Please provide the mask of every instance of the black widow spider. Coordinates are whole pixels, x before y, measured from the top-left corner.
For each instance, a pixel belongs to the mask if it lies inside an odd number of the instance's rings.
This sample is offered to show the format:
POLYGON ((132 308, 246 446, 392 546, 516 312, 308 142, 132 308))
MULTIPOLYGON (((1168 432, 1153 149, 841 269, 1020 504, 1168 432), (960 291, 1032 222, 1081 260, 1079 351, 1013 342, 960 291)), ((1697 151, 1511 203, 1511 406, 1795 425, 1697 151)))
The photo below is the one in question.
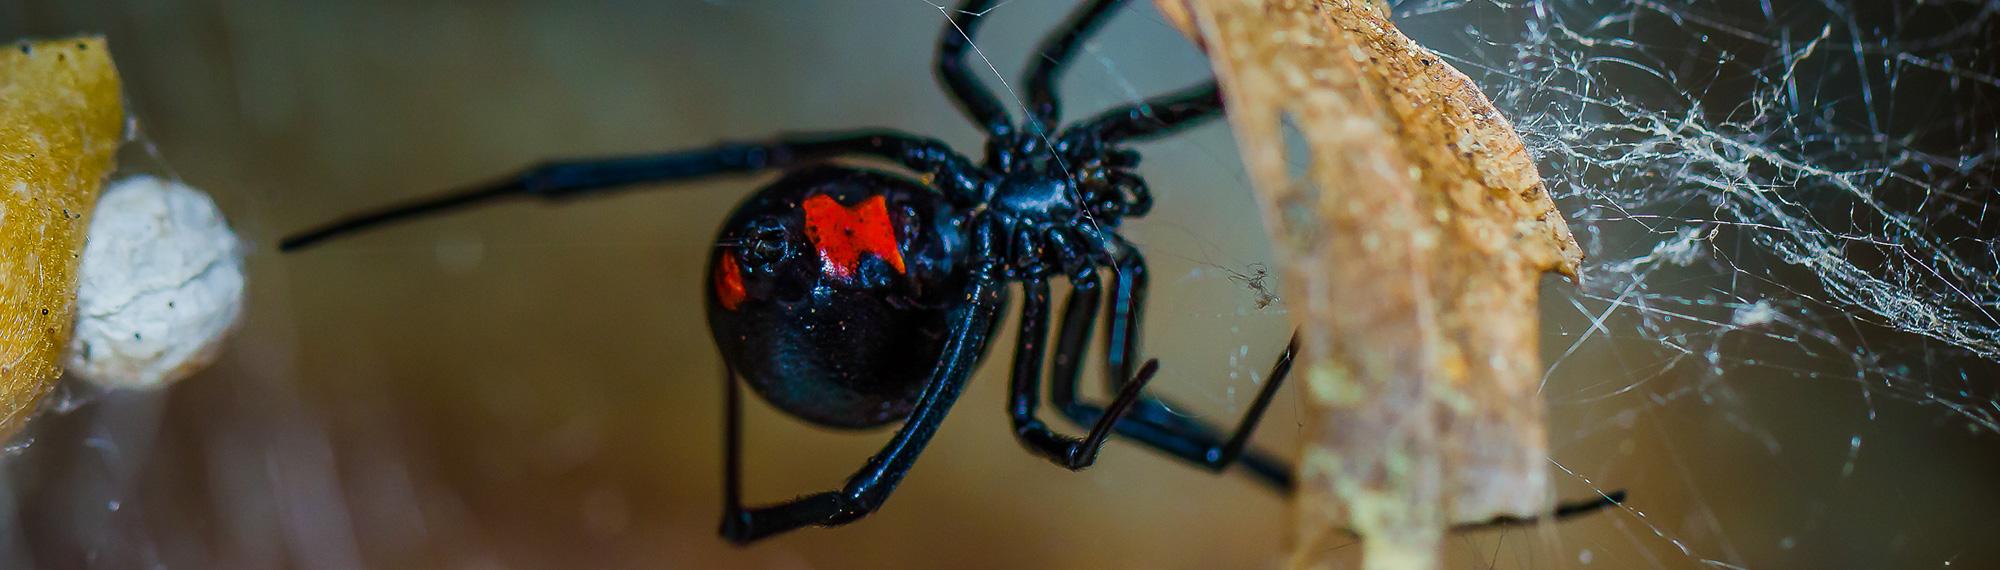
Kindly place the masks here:
MULTIPOLYGON (((939 141, 888 130, 788 136, 766 143, 730 143, 666 154, 548 163, 490 184, 348 218, 283 240, 285 252, 370 227, 500 199, 531 197, 559 200, 647 184, 777 169, 792 171, 745 200, 723 226, 708 264, 707 310, 712 333, 725 361, 727 411, 724 537, 740 544, 809 525, 832 526, 855 521, 880 507, 917 459, 986 352, 1011 283, 1021 284, 1023 300, 1008 407, 1016 436, 1026 448, 1071 471, 1088 467, 1113 432, 1215 472, 1238 463, 1275 489, 1290 490, 1290 471, 1282 461, 1245 445, 1290 367, 1297 340, 1282 353, 1242 420, 1231 433, 1172 412, 1173 406, 1141 393, 1158 368, 1156 360, 1135 368, 1148 277, 1141 252, 1116 231, 1122 220, 1147 214, 1152 194, 1135 169, 1140 157, 1124 145, 1155 139, 1221 115, 1223 104, 1215 81, 1115 109, 1057 131, 1061 109, 1054 85, 1084 39, 1105 22, 1123 0, 1088 0, 1041 44, 1025 80, 1027 118, 1019 127, 966 67, 965 56, 982 16, 996 0, 969 0, 948 16, 935 61, 936 74, 961 110, 987 134, 984 162, 976 165, 939 141), (892 439, 839 489, 748 510, 740 504, 740 375, 769 403, 806 421, 835 428, 867 428, 904 420, 892 439), (1090 428, 1082 438, 1057 434, 1037 416, 1050 315, 1050 279, 1064 277, 1072 288, 1058 331, 1049 399, 1065 418, 1090 428), (1111 271, 1105 372, 1114 399, 1104 407, 1079 400, 1075 389, 1104 293, 1099 271, 1111 271), (876 170, 822 164, 846 156, 891 161, 919 175, 919 180, 876 170)), ((1617 503, 1622 492, 1557 508, 1559 518, 1617 503)), ((1481 525, 1511 524, 1533 519, 1502 518, 1481 525)))

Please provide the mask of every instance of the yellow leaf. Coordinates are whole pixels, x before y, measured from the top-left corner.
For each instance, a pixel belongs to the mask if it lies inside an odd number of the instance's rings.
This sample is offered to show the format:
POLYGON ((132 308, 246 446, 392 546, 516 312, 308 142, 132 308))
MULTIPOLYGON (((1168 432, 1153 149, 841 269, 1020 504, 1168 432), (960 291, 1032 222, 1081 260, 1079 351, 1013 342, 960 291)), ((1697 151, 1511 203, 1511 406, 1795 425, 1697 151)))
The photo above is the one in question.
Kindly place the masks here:
POLYGON ((0 301, 0 425, 0 437, 10 436, 20 428, 60 375, 60 353, 71 331, 77 283, 76 272, 92 208, 123 135, 123 116, 120 83, 103 38, 77 38, 16 44, 0 51, 0 301))

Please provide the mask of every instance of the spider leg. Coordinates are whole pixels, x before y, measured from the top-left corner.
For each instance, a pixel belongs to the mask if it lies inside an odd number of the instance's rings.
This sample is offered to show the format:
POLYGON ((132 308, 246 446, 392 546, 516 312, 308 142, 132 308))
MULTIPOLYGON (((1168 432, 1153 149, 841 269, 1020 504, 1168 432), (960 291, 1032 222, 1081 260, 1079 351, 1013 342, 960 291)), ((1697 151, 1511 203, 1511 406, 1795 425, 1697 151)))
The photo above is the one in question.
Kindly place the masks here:
POLYGON ((1037 417, 1049 317, 1049 287, 1045 277, 1036 276, 1023 280, 1024 300, 1013 370, 1013 377, 1008 408, 1017 439, 1027 448, 1069 470, 1080 470, 1092 464, 1119 420, 1140 397, 1141 390, 1157 369, 1157 362, 1148 362, 1090 428, 1086 436, 1078 438, 1057 434, 1037 417))
POLYGON ((1039 131, 1052 128, 1060 122, 1060 98, 1056 93, 1056 84, 1063 70, 1073 61, 1076 48, 1106 22, 1114 11, 1123 4, 1123 0, 1091 0, 1071 12, 1067 20, 1048 35, 1033 53, 1033 64, 1024 81, 1028 93, 1029 127, 1039 131))
POLYGON ((967 0, 955 10, 946 12, 947 22, 941 34, 935 62, 936 75, 962 112, 991 138, 999 138, 1011 134, 1013 128, 1007 114, 998 99, 977 78, 967 66, 966 57, 981 20, 987 11, 994 7, 996 0, 967 0))
POLYGON ((735 381, 730 381, 726 434, 726 505, 720 535, 739 545, 806 526, 835 526, 853 522, 877 510, 888 498, 932 438, 961 392, 984 350, 1000 301, 999 267, 982 251, 978 258, 986 260, 966 290, 967 302, 954 311, 955 325, 937 365, 910 416, 886 445, 849 479, 842 489, 805 496, 774 505, 746 508, 740 502, 738 475, 740 399, 735 381))
MULTIPOLYGON (((725 361, 724 366, 725 401, 724 418, 724 502, 725 521, 733 518, 732 514, 741 510, 741 387, 732 368, 725 361)), ((724 533, 729 532, 725 523, 724 533)))
POLYGON ((1076 389, 1082 368, 1081 359, 1088 355, 1089 341, 1098 311, 1101 306, 1102 288, 1101 281, 1095 271, 1091 270, 1071 276, 1071 293, 1065 303, 1054 358, 1050 399, 1066 416, 1080 424, 1082 415, 1071 410, 1077 405, 1076 389))
POLYGON ((1109 308, 1106 344, 1106 389, 1114 392, 1118 391, 1132 372, 1130 360, 1140 354, 1143 313, 1146 305, 1150 279, 1150 272, 1142 254, 1119 239, 1113 242, 1116 249, 1116 263, 1113 268, 1112 291, 1112 302, 1109 308))
POLYGON ((868 156, 895 162, 917 173, 933 176, 945 194, 973 200, 979 193, 978 168, 940 141, 891 131, 860 131, 854 132, 788 136, 768 143, 725 143, 702 148, 659 154, 553 162, 534 167, 496 181, 352 216, 287 237, 280 244, 281 251, 295 251, 327 239, 409 219, 446 212, 493 201, 529 197, 555 200, 597 194, 641 184, 686 181, 721 175, 755 172, 840 156, 868 156))
MULTIPOLYGON (((1289 371, 1298 347, 1296 333, 1274 366, 1234 432, 1224 439, 1216 428, 1173 412, 1173 406, 1153 397, 1141 398, 1116 426, 1119 434, 1218 473, 1236 462, 1273 487, 1289 493, 1294 484, 1290 467, 1270 454, 1248 447, 1247 442, 1289 371)), ((1097 407, 1077 400, 1075 387, 1081 374, 1081 360, 1086 354, 1093 322, 1101 302, 1101 292, 1095 274, 1073 279, 1074 289, 1065 307, 1055 357, 1050 400, 1079 425, 1102 421, 1105 413, 1097 407)), ((1544 520, 1559 521, 1623 503, 1627 492, 1618 489, 1595 498, 1559 503, 1554 511, 1543 517, 1499 517, 1486 521, 1453 526, 1453 531, 1470 531, 1537 524, 1544 520)), ((1114 306, 1143 298, 1143 287, 1118 286, 1122 298, 1114 301, 1113 313, 1127 315, 1131 332, 1138 329, 1138 307, 1119 312, 1114 306)), ((1144 372, 1150 374, 1155 367, 1150 360, 1144 372)), ((1129 270, 1120 272, 1121 276, 1139 274, 1129 270)), ((1119 343, 1112 343, 1111 352, 1117 352, 1119 343)), ((1129 392, 1129 382, 1119 393, 1129 392)), ((1136 339, 1130 349, 1136 351, 1136 339)))
MULTIPOLYGON (((1235 430, 1224 436, 1219 428, 1173 413, 1171 405, 1152 397, 1140 397, 1116 424, 1117 433, 1217 473, 1238 462, 1270 486, 1283 491, 1292 487, 1291 467, 1265 452, 1249 448, 1247 443, 1290 368, 1295 345, 1280 355, 1268 378, 1235 430)), ((1089 338, 1103 298, 1099 279, 1093 269, 1071 276, 1073 291, 1065 307, 1055 356, 1051 400, 1068 418, 1081 425, 1103 423, 1107 410, 1078 400, 1075 389, 1081 374, 1081 359, 1088 353, 1089 338)), ((1135 391, 1126 378, 1135 378, 1126 366, 1138 354, 1139 304, 1144 301, 1144 264, 1129 247, 1115 279, 1110 341, 1107 345, 1107 369, 1120 395, 1135 391)), ((1059 248, 1068 245, 1058 240, 1059 248)))
MULTIPOLYGON (((1300 340, 1295 332, 1235 431, 1224 441, 1216 429, 1200 421, 1174 413, 1174 406, 1152 397, 1142 398, 1118 425, 1118 433, 1211 470, 1220 471, 1236 460, 1273 487, 1289 492, 1294 484, 1291 469, 1281 460, 1246 446, 1249 438, 1290 369, 1300 340)), ((1079 366, 1100 298, 1094 286, 1077 288, 1065 310, 1063 330, 1059 334, 1052 399, 1074 421, 1087 424, 1103 416, 1095 406, 1076 402, 1074 386, 1080 374, 1079 366)), ((1147 280, 1144 259, 1134 247, 1120 245, 1119 269, 1115 278, 1111 328, 1113 335, 1107 343, 1107 371, 1120 371, 1139 355, 1138 332, 1141 326, 1147 280)), ((1620 489, 1589 499, 1559 503, 1549 515, 1538 517, 1499 517, 1486 521, 1453 526, 1454 532, 1534 524, 1547 520, 1559 521, 1623 503, 1626 493, 1620 489)), ((1122 394, 1122 371, 1106 381, 1122 394)))
POLYGON ((1218 84, 1212 80, 1127 106, 1111 109, 1072 126, 1061 136, 1065 143, 1073 146, 1084 140, 1092 140, 1105 144, 1115 144, 1146 141, 1169 135, 1222 115, 1224 108, 1218 84))
MULTIPOLYGON (((1561 522, 1573 518, 1586 515, 1611 507, 1621 505, 1626 499, 1627 493, 1624 489, 1600 493, 1594 498, 1558 503, 1555 509, 1546 515, 1527 517, 1499 516, 1485 521, 1453 525, 1449 530, 1453 532, 1473 532, 1535 525, 1545 522, 1561 522)), ((1350 535, 1359 535, 1351 529, 1340 529, 1344 533, 1350 535)))
POLYGON ((1528 517, 1501 516, 1481 522, 1460 524, 1452 527, 1452 531, 1475 531, 1538 524, 1545 521, 1561 521, 1588 514, 1624 503, 1628 493, 1623 489, 1600 493, 1598 497, 1559 503, 1553 511, 1546 516, 1528 517))

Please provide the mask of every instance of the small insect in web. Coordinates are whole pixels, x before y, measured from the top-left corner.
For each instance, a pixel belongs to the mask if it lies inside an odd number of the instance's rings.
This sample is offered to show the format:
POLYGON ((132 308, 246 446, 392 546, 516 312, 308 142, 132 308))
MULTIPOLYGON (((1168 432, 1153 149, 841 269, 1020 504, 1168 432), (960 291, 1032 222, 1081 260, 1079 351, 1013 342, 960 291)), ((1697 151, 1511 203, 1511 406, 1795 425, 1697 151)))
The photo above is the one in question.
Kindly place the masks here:
MULTIPOLYGON (((1215 81, 1110 110, 1063 128, 1055 83, 1084 41, 1124 3, 1120 0, 1086 1, 1040 45, 1026 76, 1026 116, 1019 125, 965 63, 981 17, 997 0, 970 0, 950 15, 937 49, 935 73, 954 102, 987 135, 983 161, 977 164, 935 139, 886 130, 793 135, 762 143, 731 143, 662 154, 548 163, 494 183, 348 218, 285 239, 280 247, 288 252, 362 229, 492 201, 531 197, 562 200, 648 184, 775 170, 789 172, 747 198, 724 223, 708 262, 707 313, 712 334, 726 364, 724 537, 740 544, 807 526, 834 526, 856 521, 881 507, 924 450, 983 358, 1014 284, 1021 286, 1021 314, 1007 408, 1019 443, 1066 470, 1086 469, 1113 433, 1214 472, 1238 465, 1275 490, 1289 491, 1292 471, 1282 460, 1247 443, 1291 366, 1297 339, 1280 354, 1245 416, 1230 430, 1176 414, 1175 406, 1142 391, 1160 369, 1157 360, 1142 360, 1139 340, 1149 276, 1142 252, 1118 232, 1124 220, 1146 216, 1154 201, 1130 144, 1157 139, 1223 115, 1223 101, 1215 81), (867 428, 902 422, 889 442, 840 488, 766 506, 745 508, 740 498, 740 379, 774 407, 803 420, 829 428, 867 428), (1108 318, 1104 357, 1109 403, 1089 402, 1076 391, 1095 323, 1108 318), (1081 436, 1058 433, 1039 417, 1050 321, 1058 323, 1048 400, 1063 417, 1088 430, 1081 436), (915 176, 825 163, 849 156, 893 162, 915 176), (1072 291, 1059 317, 1052 317, 1050 282, 1065 280, 1072 291)), ((1622 493, 1559 507, 1557 518, 1616 504, 1622 493)), ((1521 519, 1501 519, 1475 526, 1521 523, 1521 519)))
POLYGON ((1250 290, 1254 296, 1254 309, 1263 310, 1279 302, 1280 298, 1269 281, 1270 277, 1268 265, 1261 263, 1253 263, 1246 266, 1243 271, 1215 264, 1210 265, 1215 268, 1225 272, 1230 280, 1240 284, 1250 290))

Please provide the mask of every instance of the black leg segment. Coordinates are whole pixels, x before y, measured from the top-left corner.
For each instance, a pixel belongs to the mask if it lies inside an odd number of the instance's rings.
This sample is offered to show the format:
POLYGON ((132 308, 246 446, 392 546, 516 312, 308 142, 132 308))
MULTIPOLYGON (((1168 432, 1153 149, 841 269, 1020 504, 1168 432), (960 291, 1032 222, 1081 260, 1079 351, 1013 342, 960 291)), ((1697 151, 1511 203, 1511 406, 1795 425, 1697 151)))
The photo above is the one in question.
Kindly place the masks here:
POLYGON ((1080 470, 1091 465, 1118 422, 1140 398, 1141 391, 1157 370, 1157 362, 1148 362, 1092 425, 1084 437, 1076 438, 1054 433, 1037 415, 1049 317, 1049 288, 1045 277, 1031 277, 1023 281, 1024 297, 1022 318, 1013 368, 1013 379, 1008 408, 1017 439, 1028 449, 1067 469, 1080 470))
POLYGON ((279 248, 283 251, 294 251, 334 237, 423 216, 446 212, 493 201, 523 197, 561 199, 596 194, 642 184, 685 181, 720 175, 755 172, 843 156, 866 156, 895 162, 919 174, 931 176, 946 194, 965 200, 977 199, 981 175, 973 164, 936 140, 886 130, 786 137, 769 143, 726 143, 699 149, 650 155, 555 162, 531 168, 498 181, 353 216, 284 238, 279 248))
POLYGON ((1588 514, 1623 503, 1628 495, 1624 489, 1602 493, 1595 498, 1559 503, 1554 511, 1548 515, 1540 517, 1522 517, 1502 516, 1483 522, 1462 524, 1453 527, 1452 531, 1473 531, 1538 524, 1547 521, 1557 522, 1571 518, 1588 514))
POLYGON ((967 57, 978 27, 985 14, 995 6, 996 0, 967 0, 955 10, 946 10, 947 23, 941 33, 935 63, 936 75, 959 108, 991 138, 1000 138, 1012 134, 1013 128, 1007 113, 997 98, 979 80, 968 64, 967 57))
POLYGON ((1074 59, 1077 48, 1107 21, 1124 0, 1088 0, 1072 12, 1066 21, 1043 40, 1035 53, 1031 54, 1031 66, 1023 81, 1028 95, 1029 125, 1044 132, 1054 128, 1060 122, 1060 100, 1056 92, 1056 85, 1063 71, 1074 59))
MULTIPOLYGON (((987 266, 966 289, 967 303, 955 311, 956 324, 935 368, 911 415, 885 446, 848 480, 843 489, 809 495, 767 507, 744 508, 736 491, 736 424, 739 418, 736 412, 729 412, 729 468, 728 496, 721 532, 726 539, 741 544, 806 526, 835 526, 852 522, 872 513, 884 503, 924 449, 963 390, 985 345, 1000 299, 997 267, 987 266)), ((732 405, 738 401, 732 381, 732 405)))
POLYGON ((1222 115, 1224 109, 1219 87, 1214 80, 1128 106, 1111 109, 1067 129, 1061 138, 1073 145, 1085 140, 1092 140, 1107 144, 1118 144, 1147 141, 1169 135, 1222 115))
MULTIPOLYGON (((1281 354, 1251 406, 1232 432, 1225 435, 1217 427, 1175 413, 1171 405, 1152 397, 1140 397, 1114 426, 1120 435, 1199 466, 1218 472, 1232 465, 1241 465, 1273 488, 1288 490, 1292 484, 1292 471, 1286 463, 1268 454, 1248 447, 1248 441, 1290 369, 1295 345, 1281 354)), ((1107 410, 1079 400, 1076 395, 1083 357, 1088 354, 1089 338, 1103 297, 1094 271, 1072 277, 1073 291, 1064 310, 1055 356, 1050 400, 1071 420, 1081 425, 1097 425, 1105 420, 1107 410)), ((1142 318, 1147 269, 1135 250, 1126 248, 1114 280, 1106 360, 1107 382, 1121 398, 1134 387, 1127 379, 1139 377, 1137 372, 1123 372, 1139 354, 1138 334, 1142 318)))

